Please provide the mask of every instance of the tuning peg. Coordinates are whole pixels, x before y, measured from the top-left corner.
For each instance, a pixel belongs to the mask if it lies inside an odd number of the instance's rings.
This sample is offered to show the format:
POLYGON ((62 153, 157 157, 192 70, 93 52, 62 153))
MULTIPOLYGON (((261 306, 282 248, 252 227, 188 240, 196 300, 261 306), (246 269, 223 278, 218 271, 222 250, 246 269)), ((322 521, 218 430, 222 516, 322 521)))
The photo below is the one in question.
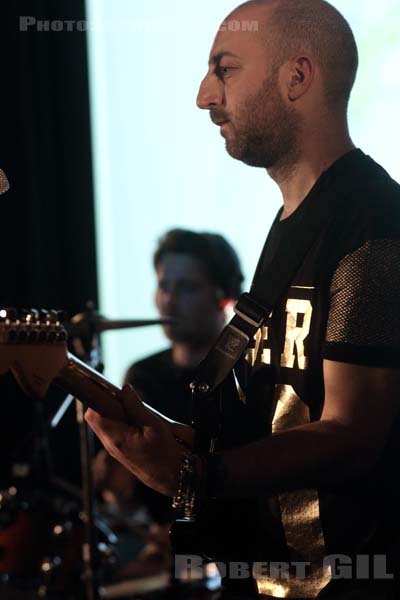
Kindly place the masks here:
POLYGON ((30 308, 32 309, 29 309, 30 317, 30 322, 34 324, 38 323, 39 322, 40 314, 38 310, 34 308, 30 308))
POLYGON ((54 323, 58 322, 58 311, 52 309, 48 311, 48 320, 51 321, 49 322, 54 324, 54 323))
POLYGON ((49 319, 48 318, 48 311, 45 309, 40 309, 39 312, 39 319, 40 323, 47 323, 49 319))
POLYGON ((57 312, 58 311, 54 310, 41 309, 39 312, 39 319, 41 323, 48 324, 55 324, 58 320, 57 316, 57 312))
POLYGON ((31 308, 32 320, 32 322, 37 323, 39 322, 40 316, 39 310, 35 309, 36 308, 31 308))
POLYGON ((22 323, 26 323, 28 324, 32 322, 32 313, 31 309, 28 309, 24 308, 19 311, 19 319, 21 322, 22 323))
POLYGON ((9 307, 2 310, 2 318, 6 321, 11 323, 15 323, 18 319, 19 313, 17 309, 12 307, 9 307))
POLYGON ((66 312, 63 310, 57 310, 57 319, 59 323, 61 323, 65 322, 66 318, 66 312))

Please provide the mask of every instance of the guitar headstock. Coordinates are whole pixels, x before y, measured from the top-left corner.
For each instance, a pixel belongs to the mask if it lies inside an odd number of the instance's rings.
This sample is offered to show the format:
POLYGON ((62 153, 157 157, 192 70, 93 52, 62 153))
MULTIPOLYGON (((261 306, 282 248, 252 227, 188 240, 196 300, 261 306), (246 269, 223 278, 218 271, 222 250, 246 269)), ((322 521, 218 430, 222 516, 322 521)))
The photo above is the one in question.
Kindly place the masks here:
POLYGON ((46 394, 48 387, 53 379, 68 360, 66 343, 67 333, 62 323, 62 312, 53 310, 47 310, 4 308, 0 310, 0 375, 11 370, 20 385, 27 394, 42 397, 46 394))

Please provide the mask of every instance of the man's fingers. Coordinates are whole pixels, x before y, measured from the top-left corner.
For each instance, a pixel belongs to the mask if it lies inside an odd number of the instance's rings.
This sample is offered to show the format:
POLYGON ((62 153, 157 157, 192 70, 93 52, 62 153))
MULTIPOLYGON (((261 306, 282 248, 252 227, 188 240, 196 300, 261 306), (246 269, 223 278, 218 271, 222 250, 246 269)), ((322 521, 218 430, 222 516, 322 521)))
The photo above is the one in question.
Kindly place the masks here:
POLYGON ((124 422, 112 420, 101 416, 96 412, 90 409, 86 410, 85 417, 86 421, 99 438, 109 454, 124 464, 127 456, 137 444, 138 451, 142 446, 142 439, 145 428, 153 427, 160 428, 160 420, 152 412, 145 408, 140 398, 134 389, 130 385, 126 385, 119 394, 119 398, 124 408, 126 418, 124 422))
POLYGON ((129 425, 133 427, 141 429, 145 425, 150 424, 148 416, 149 412, 143 405, 141 398, 133 388, 131 385, 125 385, 122 390, 118 394, 118 399, 120 400, 124 410, 126 418, 119 421, 112 420, 102 416, 92 409, 86 409, 85 418, 88 423, 96 432, 101 429, 113 430, 115 423, 129 425))
POLYGON ((129 430, 127 425, 102 417, 96 412, 90 409, 88 409, 85 414, 85 419, 90 426, 101 441, 106 449, 114 456, 113 448, 119 449, 121 448, 125 437, 129 430))
POLYGON ((98 413, 92 409, 88 408, 85 413, 85 420, 95 432, 108 429, 110 423, 111 425, 112 421, 103 417, 98 413))
POLYGON ((139 395, 130 384, 125 384, 119 395, 125 410, 129 424, 141 428, 150 425, 157 423, 157 418, 149 411, 145 408, 139 395))

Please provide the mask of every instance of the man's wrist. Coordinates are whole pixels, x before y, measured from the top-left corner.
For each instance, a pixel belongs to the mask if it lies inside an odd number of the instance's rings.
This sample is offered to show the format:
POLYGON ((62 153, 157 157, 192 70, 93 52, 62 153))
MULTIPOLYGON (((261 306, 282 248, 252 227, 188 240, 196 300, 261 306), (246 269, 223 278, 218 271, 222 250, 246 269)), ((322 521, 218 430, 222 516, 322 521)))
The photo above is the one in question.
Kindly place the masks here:
POLYGON ((177 491, 173 499, 173 508, 179 512, 181 516, 190 519, 195 519, 201 507, 205 492, 205 460, 202 456, 195 454, 190 451, 183 453, 178 479, 177 491))
POLYGON ((173 508, 177 510, 181 516, 190 519, 195 519, 201 509, 201 505, 206 498, 216 498, 224 495, 225 489, 225 468, 222 454, 210 454, 206 456, 200 455, 188 451, 183 454, 178 479, 177 490, 173 500, 173 508))

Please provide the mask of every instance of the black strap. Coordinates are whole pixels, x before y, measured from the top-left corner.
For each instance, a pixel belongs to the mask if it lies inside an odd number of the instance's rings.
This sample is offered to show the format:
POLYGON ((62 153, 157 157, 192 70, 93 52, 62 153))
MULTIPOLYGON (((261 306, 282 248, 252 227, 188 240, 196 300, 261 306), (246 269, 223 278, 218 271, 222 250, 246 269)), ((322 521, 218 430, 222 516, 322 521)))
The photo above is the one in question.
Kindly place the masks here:
POLYGON ((229 373, 246 348, 250 340, 264 321, 266 316, 266 309, 253 300, 250 294, 246 293, 241 295, 235 308, 235 315, 225 327, 216 342, 200 365, 195 379, 191 386, 193 393, 203 397, 212 394, 229 373))
POLYGON ((296 239, 287 240, 284 236, 269 262, 265 262, 265 254, 268 243, 268 238, 260 258, 252 284, 250 293, 245 293, 240 296, 235 308, 235 315, 229 323, 223 330, 217 341, 200 364, 194 381, 191 385, 193 394, 198 397, 206 397, 214 392, 233 368, 260 327, 267 319, 280 298, 292 281, 321 230, 327 223, 327 202, 319 202, 315 210, 307 220, 307 227, 303 236, 296 239))

